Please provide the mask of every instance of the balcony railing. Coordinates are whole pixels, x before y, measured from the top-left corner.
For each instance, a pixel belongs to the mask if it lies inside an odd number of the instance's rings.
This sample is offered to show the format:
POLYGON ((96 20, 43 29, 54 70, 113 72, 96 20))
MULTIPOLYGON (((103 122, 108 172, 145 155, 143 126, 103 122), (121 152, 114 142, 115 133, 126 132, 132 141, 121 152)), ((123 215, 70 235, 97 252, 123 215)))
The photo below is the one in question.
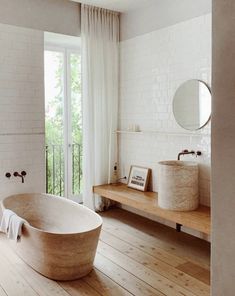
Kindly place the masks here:
MULTIPOLYGON (((63 145, 52 144, 46 146, 46 193, 62 196, 66 195, 65 194, 65 181, 64 152, 63 145)), ((72 173, 72 181, 70 186, 72 186, 72 195, 78 195, 81 193, 82 183, 82 145, 78 144, 72 144, 72 169, 71 167, 72 173)))

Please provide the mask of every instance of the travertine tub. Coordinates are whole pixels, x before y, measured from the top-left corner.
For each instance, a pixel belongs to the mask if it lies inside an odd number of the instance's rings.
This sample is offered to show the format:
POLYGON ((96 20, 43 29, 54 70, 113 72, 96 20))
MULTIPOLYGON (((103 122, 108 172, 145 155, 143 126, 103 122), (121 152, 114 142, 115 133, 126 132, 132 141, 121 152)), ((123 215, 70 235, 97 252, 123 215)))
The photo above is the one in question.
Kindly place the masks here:
POLYGON ((21 217, 27 220, 28 224, 24 224, 23 228, 23 232, 20 243, 12 243, 16 252, 27 264, 40 273, 49 278, 56 280, 73 280, 87 275, 92 269, 102 223, 101 217, 87 208, 66 199, 50 195, 42 194, 20 194, 7 197, 1 202, 2 209, 6 208, 11 210, 21 217))

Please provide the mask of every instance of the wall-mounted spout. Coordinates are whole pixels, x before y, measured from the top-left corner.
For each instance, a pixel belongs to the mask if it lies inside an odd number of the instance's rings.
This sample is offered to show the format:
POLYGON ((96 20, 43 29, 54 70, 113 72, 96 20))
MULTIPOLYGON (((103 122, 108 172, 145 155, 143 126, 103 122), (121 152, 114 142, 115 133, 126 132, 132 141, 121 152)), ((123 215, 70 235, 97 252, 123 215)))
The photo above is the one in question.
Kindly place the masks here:
POLYGON ((13 173, 14 177, 20 177, 22 181, 22 183, 24 183, 24 179, 27 173, 24 171, 22 171, 20 175, 18 172, 15 172, 13 173))
POLYGON ((180 157, 183 155, 187 155, 191 154, 192 155, 196 155, 196 157, 202 155, 202 152, 200 151, 196 151, 196 152, 192 150, 193 151, 189 151, 186 149, 182 151, 178 154, 178 155, 177 159, 180 160, 180 157))

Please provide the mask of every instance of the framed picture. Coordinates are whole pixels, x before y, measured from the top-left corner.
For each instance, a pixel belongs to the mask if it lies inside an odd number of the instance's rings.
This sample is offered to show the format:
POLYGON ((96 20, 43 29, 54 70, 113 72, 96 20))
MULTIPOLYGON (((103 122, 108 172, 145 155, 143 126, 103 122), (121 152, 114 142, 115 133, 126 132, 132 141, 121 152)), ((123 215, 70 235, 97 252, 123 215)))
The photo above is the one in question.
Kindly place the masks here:
POLYGON ((147 190, 150 174, 150 170, 151 169, 142 167, 136 166, 131 166, 128 181, 128 187, 142 191, 146 191, 147 190))

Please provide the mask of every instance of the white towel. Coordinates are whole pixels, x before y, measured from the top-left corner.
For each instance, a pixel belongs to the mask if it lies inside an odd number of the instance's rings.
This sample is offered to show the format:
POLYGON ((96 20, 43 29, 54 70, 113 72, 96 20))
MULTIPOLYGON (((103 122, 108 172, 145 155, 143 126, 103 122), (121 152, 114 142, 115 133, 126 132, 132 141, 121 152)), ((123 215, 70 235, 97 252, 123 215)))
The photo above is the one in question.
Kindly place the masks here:
POLYGON ((15 213, 13 211, 6 209, 3 212, 3 214, 0 227, 0 231, 6 233, 8 232, 10 221, 11 216, 15 215, 15 213))
POLYGON ((23 225, 26 221, 20 217, 15 214, 10 217, 10 221, 8 230, 7 234, 8 238, 15 241, 15 242, 20 241, 22 232, 22 227, 23 225))
POLYGON ((3 211, 3 215, 0 227, 0 231, 6 233, 8 238, 19 242, 21 237, 22 231, 22 227, 25 222, 27 221, 18 216, 13 211, 6 209, 3 211))

